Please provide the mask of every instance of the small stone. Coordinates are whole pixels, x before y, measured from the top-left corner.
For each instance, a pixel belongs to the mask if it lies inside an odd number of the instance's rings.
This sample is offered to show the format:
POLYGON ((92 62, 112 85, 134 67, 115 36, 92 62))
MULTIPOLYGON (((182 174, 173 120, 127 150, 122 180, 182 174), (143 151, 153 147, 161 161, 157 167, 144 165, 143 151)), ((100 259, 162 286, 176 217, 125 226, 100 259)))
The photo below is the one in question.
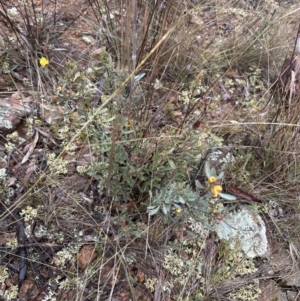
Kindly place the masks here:
POLYGON ((40 103, 39 106, 39 111, 41 118, 45 121, 50 125, 54 123, 53 122, 63 118, 63 115, 66 113, 62 107, 48 104, 44 103, 40 103))
POLYGON ((88 43, 87 44, 93 45, 97 42, 96 41, 92 36, 83 36, 82 38, 84 42, 88 43))
POLYGON ((81 269, 85 269, 97 256, 94 246, 90 245, 84 245, 81 249, 77 255, 77 263, 79 268, 81 269))

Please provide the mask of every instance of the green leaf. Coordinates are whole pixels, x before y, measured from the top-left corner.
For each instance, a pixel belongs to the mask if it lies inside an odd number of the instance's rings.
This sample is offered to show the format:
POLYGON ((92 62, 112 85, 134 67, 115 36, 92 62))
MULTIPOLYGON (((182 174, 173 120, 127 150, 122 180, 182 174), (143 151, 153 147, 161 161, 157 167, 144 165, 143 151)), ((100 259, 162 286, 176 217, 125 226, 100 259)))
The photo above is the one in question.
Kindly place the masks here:
POLYGON ((171 168, 174 170, 176 169, 176 165, 175 164, 172 160, 168 160, 168 162, 171 168))
POLYGON ((232 195, 225 193, 219 193, 219 196, 224 199, 228 201, 232 201, 236 200, 236 197, 232 195))
POLYGON ((132 231, 131 233, 137 237, 140 238, 141 237, 141 233, 138 231, 132 231))
POLYGON ((128 166, 133 173, 134 171, 135 173, 136 169, 133 165, 129 165, 128 163, 127 168, 128 166))
POLYGON ((134 79, 137 83, 138 82, 144 77, 146 73, 141 73, 137 75, 134 77, 134 79))
POLYGON ((211 175, 211 172, 210 165, 208 161, 206 161, 205 164, 205 174, 208 179, 211 175))
POLYGON ((165 198, 164 201, 167 205, 168 204, 171 202, 171 198, 169 197, 167 198, 165 198))
POLYGON ((197 200, 198 200, 199 196, 198 195, 196 196, 190 196, 188 199, 189 202, 193 202, 197 200))
POLYGON ((162 210, 165 215, 169 214, 168 213, 168 209, 165 205, 164 203, 162 206, 162 210))
POLYGON ((183 197, 181 196, 179 196, 179 202, 183 204, 185 204, 186 203, 183 197))
POLYGON ((157 205, 151 205, 147 207, 147 210, 151 210, 157 207, 157 205))
POLYGON ((199 180, 195 180, 195 184, 197 188, 202 189, 204 189, 204 187, 200 182, 199 180))
POLYGON ((159 211, 160 207, 161 206, 157 206, 156 209, 155 206, 150 206, 147 208, 148 214, 151 215, 149 216, 154 215, 159 211), (153 209, 149 209, 149 207, 154 207, 153 209))
POLYGON ((153 162, 155 166, 159 161, 160 156, 158 152, 155 152, 153 158, 153 162))
POLYGON ((211 212, 211 208, 207 202, 208 201, 206 201, 202 199, 200 199, 198 203, 199 204, 196 204, 197 207, 200 211, 208 213, 209 212, 211 212))
POLYGON ((215 168, 211 168, 210 173, 211 176, 215 176, 216 178, 216 172, 215 168))

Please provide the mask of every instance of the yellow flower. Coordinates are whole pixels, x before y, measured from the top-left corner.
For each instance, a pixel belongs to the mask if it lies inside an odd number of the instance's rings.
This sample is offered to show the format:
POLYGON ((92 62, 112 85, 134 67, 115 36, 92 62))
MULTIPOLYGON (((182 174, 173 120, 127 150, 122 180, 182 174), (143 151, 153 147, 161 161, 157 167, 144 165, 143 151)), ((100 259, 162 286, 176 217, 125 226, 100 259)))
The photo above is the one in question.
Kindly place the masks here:
POLYGON ((215 185, 211 187, 210 186, 210 190, 213 195, 214 198, 218 197, 219 193, 223 190, 222 189, 221 185, 215 185))
POLYGON ((177 214, 181 213, 182 209, 181 208, 177 208, 175 211, 177 212, 175 213, 179 213, 177 214))
POLYGON ((58 92, 61 92, 62 91, 62 87, 60 86, 58 86, 57 89, 58 92))
POLYGON ((39 62, 41 66, 42 68, 43 66, 43 68, 49 64, 49 60, 45 57, 41 57, 39 61, 39 62))
POLYGON ((216 180, 217 180, 215 176, 210 176, 208 179, 209 183, 211 183, 211 184, 216 182, 216 180))

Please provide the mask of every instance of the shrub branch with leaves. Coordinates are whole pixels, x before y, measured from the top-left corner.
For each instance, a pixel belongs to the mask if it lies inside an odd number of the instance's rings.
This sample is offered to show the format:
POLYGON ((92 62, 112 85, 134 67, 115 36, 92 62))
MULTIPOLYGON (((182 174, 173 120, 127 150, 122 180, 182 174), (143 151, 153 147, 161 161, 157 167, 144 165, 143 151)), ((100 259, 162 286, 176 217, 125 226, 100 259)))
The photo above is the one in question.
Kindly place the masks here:
POLYGON ((196 189, 194 191, 188 183, 173 183, 167 187, 156 191, 154 196, 150 190, 151 205, 147 209, 149 215, 155 215, 161 211, 163 213, 165 220, 172 217, 173 213, 180 214, 186 217, 190 217, 191 216, 200 221, 208 228, 212 230, 213 229, 207 222, 208 218, 213 214, 214 215, 220 214, 224 211, 223 201, 234 201, 236 198, 232 195, 226 193, 222 193, 222 186, 219 184, 224 175, 224 171, 217 175, 215 169, 210 167, 209 162, 205 162, 205 173, 207 180, 206 185, 202 185, 197 179, 195 182, 196 189))

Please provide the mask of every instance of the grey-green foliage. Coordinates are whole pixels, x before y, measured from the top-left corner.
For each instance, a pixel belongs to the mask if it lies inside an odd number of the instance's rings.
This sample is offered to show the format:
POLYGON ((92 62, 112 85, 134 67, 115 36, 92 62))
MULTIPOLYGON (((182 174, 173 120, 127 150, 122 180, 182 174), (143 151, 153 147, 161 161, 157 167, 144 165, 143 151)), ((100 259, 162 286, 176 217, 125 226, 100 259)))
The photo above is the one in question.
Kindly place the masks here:
POLYGON ((201 222, 209 229, 214 230, 207 221, 214 214, 222 213, 224 207, 222 203, 223 200, 232 201, 236 199, 233 195, 219 192, 215 195, 211 192, 215 192, 214 186, 221 187, 220 182, 224 176, 223 172, 217 175, 215 169, 210 167, 209 163, 206 161, 204 171, 205 175, 208 181, 203 186, 197 179, 195 182, 196 189, 194 191, 189 184, 184 182, 174 182, 168 186, 155 191, 154 196, 150 189, 150 194, 151 204, 147 207, 148 215, 154 215, 162 211, 165 220, 172 217, 175 213, 179 214, 183 217, 192 217, 201 222))
POLYGON ((101 154, 101 161, 92 164, 89 168, 88 174, 99 181, 101 186, 105 187, 108 175, 108 170, 111 169, 110 190, 110 196, 117 201, 123 202, 126 200, 136 198, 142 195, 147 198, 149 191, 157 191, 173 182, 182 182, 187 180, 187 176, 190 166, 194 166, 198 155, 202 153, 202 145, 198 143, 197 133, 193 132, 188 133, 184 131, 182 135, 174 136, 175 130, 171 128, 165 133, 157 133, 161 135, 160 139, 155 138, 138 138, 141 131, 137 130, 137 126, 141 127, 141 125, 134 125, 129 124, 127 118, 119 115, 113 116, 110 110, 105 110, 102 115, 95 118, 95 122, 89 126, 89 139, 94 148, 94 152, 101 154), (117 134, 117 140, 113 144, 112 136, 117 134))
POLYGON ((156 191, 153 197, 151 192, 150 195, 152 200, 151 205, 147 207, 149 215, 154 215, 160 210, 162 210, 163 214, 166 215, 170 214, 171 211, 176 209, 181 210, 183 204, 184 205, 191 206, 195 201, 199 200, 199 191, 192 191, 189 185, 185 183, 172 183, 168 188, 164 188, 156 191))
MULTIPOLYGON (((184 126, 179 133, 178 129, 172 126, 156 127, 151 125, 152 115, 144 114, 145 106, 140 97, 133 95, 132 99, 126 98, 126 94, 121 94, 110 101, 107 106, 94 116, 93 110, 84 111, 91 101, 96 86, 91 84, 91 90, 83 87, 89 83, 94 83, 93 77, 98 74, 104 78, 104 86, 101 97, 103 103, 113 90, 123 79, 124 73, 114 67, 111 59, 107 53, 102 51, 97 61, 90 64, 89 71, 78 71, 78 67, 69 63, 66 76, 67 88, 72 89, 75 95, 82 97, 78 110, 80 114, 78 128, 89 120, 93 119, 79 137, 90 146, 91 153, 98 155, 98 160, 90 164, 84 172, 98 181, 100 187, 109 189, 109 196, 113 198, 115 202, 126 202, 130 200, 146 200, 146 206, 149 205, 149 191, 153 191, 153 195, 160 195, 165 187, 169 187, 163 193, 168 194, 170 199, 175 193, 170 193, 169 188, 177 193, 179 202, 196 200, 196 194, 187 186, 182 187, 182 192, 179 193, 179 186, 170 183, 182 183, 187 182, 189 174, 208 145, 213 146, 218 144, 220 140, 208 132, 204 134, 184 126), (129 106, 134 114, 126 114, 129 106)), ((165 203, 163 210, 168 212, 169 205, 165 203)))

